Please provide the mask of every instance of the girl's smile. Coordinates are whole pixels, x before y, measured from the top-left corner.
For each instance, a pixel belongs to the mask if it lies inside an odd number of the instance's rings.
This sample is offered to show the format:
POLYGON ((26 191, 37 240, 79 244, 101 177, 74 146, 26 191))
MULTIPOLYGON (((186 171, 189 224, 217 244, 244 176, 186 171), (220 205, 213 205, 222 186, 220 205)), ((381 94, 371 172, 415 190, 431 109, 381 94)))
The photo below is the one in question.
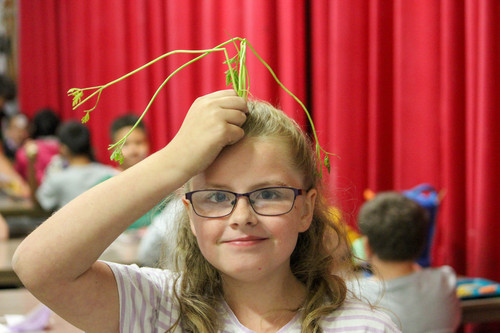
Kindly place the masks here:
POLYGON ((255 245, 258 245, 265 241, 269 239, 270 238, 265 237, 249 236, 245 236, 243 237, 235 238, 233 239, 223 240, 219 243, 224 244, 228 244, 233 246, 237 246, 248 247, 255 245))

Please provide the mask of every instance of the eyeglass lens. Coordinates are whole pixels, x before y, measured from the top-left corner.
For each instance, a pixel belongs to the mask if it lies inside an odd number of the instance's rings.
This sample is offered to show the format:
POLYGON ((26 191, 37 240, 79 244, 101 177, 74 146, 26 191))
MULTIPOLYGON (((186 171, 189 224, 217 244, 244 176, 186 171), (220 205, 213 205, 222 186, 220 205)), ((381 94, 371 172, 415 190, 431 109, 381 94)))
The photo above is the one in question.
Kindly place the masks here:
MULTIPOLYGON (((254 211, 260 215, 274 216, 288 213, 292 209, 296 196, 294 188, 275 187, 271 188, 260 189, 246 194, 254 211)), ((231 214, 237 202, 237 195, 232 192, 220 190, 200 190, 192 193, 191 200, 196 214, 205 217, 222 217, 231 214)))

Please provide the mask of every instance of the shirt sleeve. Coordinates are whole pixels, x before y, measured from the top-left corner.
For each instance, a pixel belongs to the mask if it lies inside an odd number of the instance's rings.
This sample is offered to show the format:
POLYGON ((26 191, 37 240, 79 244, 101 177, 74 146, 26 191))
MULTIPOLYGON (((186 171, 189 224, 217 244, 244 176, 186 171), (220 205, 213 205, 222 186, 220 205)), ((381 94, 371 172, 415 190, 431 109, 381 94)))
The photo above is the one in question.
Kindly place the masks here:
POLYGON ((119 294, 120 310, 120 333, 149 332, 164 332, 173 325, 178 317, 178 308, 174 305, 172 293, 175 276, 171 271, 153 268, 139 267, 136 265, 125 265, 108 262, 105 262, 112 270, 116 280, 119 294))

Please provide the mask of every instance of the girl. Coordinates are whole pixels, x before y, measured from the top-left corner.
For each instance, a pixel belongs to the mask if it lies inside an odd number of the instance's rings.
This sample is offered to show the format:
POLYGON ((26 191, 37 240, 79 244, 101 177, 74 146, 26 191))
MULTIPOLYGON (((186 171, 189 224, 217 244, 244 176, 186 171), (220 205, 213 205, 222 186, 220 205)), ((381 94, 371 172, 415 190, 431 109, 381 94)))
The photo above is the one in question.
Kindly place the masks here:
POLYGON ((346 267, 340 263, 351 258, 337 257, 335 249, 343 245, 343 235, 330 220, 320 194, 314 151, 296 124, 281 112, 264 103, 246 102, 230 89, 203 96, 193 103, 177 135, 166 147, 129 169, 86 192, 65 206, 45 222, 20 245, 13 259, 15 270, 25 285, 38 298, 67 320, 88 332, 317 332, 339 331, 360 332, 392 332, 398 330, 387 316, 347 297, 346 285, 341 277, 346 267), (183 185, 185 189, 183 200, 187 213, 186 219, 179 221, 177 270, 173 271, 105 263, 96 260, 109 244, 134 221, 153 207, 167 195, 183 185))

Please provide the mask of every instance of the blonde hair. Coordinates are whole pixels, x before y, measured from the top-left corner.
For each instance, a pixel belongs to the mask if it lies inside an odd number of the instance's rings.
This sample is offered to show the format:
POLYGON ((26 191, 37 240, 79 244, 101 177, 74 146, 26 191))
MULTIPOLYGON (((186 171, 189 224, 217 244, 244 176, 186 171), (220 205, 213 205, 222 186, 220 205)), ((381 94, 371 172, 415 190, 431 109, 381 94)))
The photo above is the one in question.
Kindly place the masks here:
MULTIPOLYGON (((258 101, 248 101, 249 115, 243 127, 246 138, 265 138, 278 139, 289 147, 291 159, 296 169, 303 172, 305 185, 318 190, 313 218, 310 228, 298 236, 297 244, 290 258, 291 269, 296 278, 306 286, 306 297, 300 309, 294 311, 302 310, 302 332, 321 332, 319 325, 321 317, 327 315, 342 305, 346 297, 347 289, 344 280, 341 276, 350 265, 352 255, 346 244, 346 235, 341 223, 336 223, 329 212, 326 202, 320 190, 321 176, 318 172, 316 154, 310 141, 297 124, 281 111, 264 102, 258 101)), ((180 316, 175 325, 166 332, 172 332, 179 324, 185 332, 199 332, 216 333, 220 324, 214 318, 219 318, 220 301, 223 296, 221 275, 203 256, 197 244, 197 240, 191 231, 187 214, 180 221, 177 243, 176 266, 180 274, 174 289, 175 296, 180 305, 180 316)))

